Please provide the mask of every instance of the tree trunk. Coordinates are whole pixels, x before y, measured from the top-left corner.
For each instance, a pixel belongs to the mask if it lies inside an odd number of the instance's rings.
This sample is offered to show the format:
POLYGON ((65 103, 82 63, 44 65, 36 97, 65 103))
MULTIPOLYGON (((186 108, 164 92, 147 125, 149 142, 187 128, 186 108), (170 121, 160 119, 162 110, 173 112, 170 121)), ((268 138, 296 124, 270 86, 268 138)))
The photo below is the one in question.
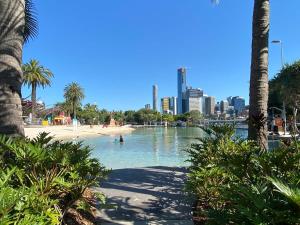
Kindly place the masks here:
POLYGON ((32 99, 32 122, 35 123, 36 121, 36 91, 37 87, 36 83, 33 83, 32 86, 31 101, 32 99))
POLYGON ((73 104, 73 119, 76 119, 76 110, 75 101, 71 104, 73 104))
POLYGON ((254 0, 254 6, 252 30, 252 54, 251 65, 250 88, 250 97, 249 120, 249 127, 248 131, 249 139, 256 141, 259 146, 264 149, 268 149, 267 132, 267 116, 268 94, 268 53, 269 37, 270 15, 270 5, 269 0, 254 0))
POLYGON ((25 22, 25 0, 0 0, 0 133, 12 136, 24 136, 24 129, 22 117, 21 95, 22 77, 22 68, 21 70, 22 59, 23 41, 24 43, 23 33, 25 22))

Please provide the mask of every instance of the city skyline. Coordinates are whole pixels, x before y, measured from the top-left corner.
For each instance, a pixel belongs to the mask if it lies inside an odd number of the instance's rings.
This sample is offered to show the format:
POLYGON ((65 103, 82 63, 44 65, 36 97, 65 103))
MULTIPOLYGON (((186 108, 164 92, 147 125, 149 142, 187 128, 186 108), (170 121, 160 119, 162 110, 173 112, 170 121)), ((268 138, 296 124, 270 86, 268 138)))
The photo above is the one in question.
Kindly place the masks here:
MULTIPOLYGON (((160 89, 159 96, 177 96, 175 74, 177 68, 183 66, 187 67, 190 78, 190 83, 195 87, 201 87, 205 92, 215 96, 218 101, 235 94, 244 97, 248 103, 251 45, 251 24, 253 5, 251 1, 223 1, 216 7, 212 5, 210 1, 175 2, 170 0, 162 1, 155 0, 150 2, 120 1, 112 2, 91 0, 90 2, 94 7, 83 7, 79 2, 75 2, 71 5, 66 2, 62 1, 59 8, 56 1, 37 1, 36 5, 40 27, 39 35, 25 46, 23 60, 27 62, 34 57, 54 72, 53 86, 44 90, 38 90, 38 98, 44 101, 47 106, 63 101, 63 89, 68 83, 76 81, 85 89, 86 97, 83 103, 96 102, 99 107, 111 110, 119 110, 138 109, 143 107, 145 103, 152 103, 152 97, 149 93, 152 84, 156 83, 160 89), (81 20, 75 23, 76 14, 80 9, 83 15, 81 20), (56 11, 56 16, 49 20, 52 11, 56 11), (97 9, 104 9, 102 13, 98 13, 97 9), (84 30, 85 35, 78 36, 84 30), (67 11, 69 16, 65 17, 67 11)), ((296 27, 300 20, 300 16, 296 10, 300 5, 299 0, 292 0, 286 5, 274 1, 271 6, 272 10, 270 40, 279 39, 284 42, 284 61, 291 63, 296 60, 300 47, 298 42, 299 30, 290 31, 289 27, 296 27)), ((270 56, 270 79, 278 72, 281 66, 279 46, 270 44, 269 50, 270 56)), ((30 96, 30 91, 24 86, 23 91, 23 97, 30 96)))
MULTIPOLYGON (((216 115, 222 115, 226 117, 244 115, 246 112, 246 105, 245 98, 238 95, 230 96, 224 99, 218 101, 213 95, 207 95, 204 90, 199 87, 195 88, 188 82, 188 78, 187 69, 183 67, 177 69, 177 96, 158 96, 158 85, 152 85, 152 95, 153 101, 152 108, 155 111, 159 111, 164 114, 170 114, 175 115, 193 111, 199 111, 201 114, 209 116, 216 115), (158 98, 160 98, 160 110, 158 110, 158 98)), ((149 102, 144 108, 147 109, 151 109, 149 102)))

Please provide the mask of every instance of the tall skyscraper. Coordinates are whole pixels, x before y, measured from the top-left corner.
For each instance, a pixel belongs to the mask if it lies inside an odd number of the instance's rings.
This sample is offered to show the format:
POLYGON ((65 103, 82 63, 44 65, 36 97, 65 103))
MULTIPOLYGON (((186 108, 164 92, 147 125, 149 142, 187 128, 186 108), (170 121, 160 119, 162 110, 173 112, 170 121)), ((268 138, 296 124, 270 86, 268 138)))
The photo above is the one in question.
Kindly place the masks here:
POLYGON ((171 97, 170 100, 170 106, 169 107, 173 114, 173 115, 177 115, 177 97, 171 97))
POLYGON ((158 87, 157 85, 153 85, 153 110, 156 111, 158 110, 158 87))
POLYGON ((201 99, 202 103, 202 113, 200 110, 201 113, 205 115, 206 113, 206 105, 205 101, 206 103, 206 98, 209 96, 207 95, 205 93, 201 99))
POLYGON ((186 85, 186 68, 179 68, 177 72, 177 87, 178 91, 177 104, 177 110, 178 114, 182 114, 186 112, 186 90, 187 86, 186 85))
POLYGON ((215 98, 210 96, 208 97, 207 98, 206 96, 205 101, 206 115, 213 115, 215 112, 215 98))

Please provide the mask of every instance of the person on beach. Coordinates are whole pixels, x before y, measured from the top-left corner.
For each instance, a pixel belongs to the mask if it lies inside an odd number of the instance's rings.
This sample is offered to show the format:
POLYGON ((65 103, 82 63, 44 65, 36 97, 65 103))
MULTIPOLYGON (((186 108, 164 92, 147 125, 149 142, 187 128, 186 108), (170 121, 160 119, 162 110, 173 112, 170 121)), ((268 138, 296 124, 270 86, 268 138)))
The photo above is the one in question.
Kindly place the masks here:
POLYGON ((124 140, 121 134, 120 136, 120 143, 124 143, 124 140))

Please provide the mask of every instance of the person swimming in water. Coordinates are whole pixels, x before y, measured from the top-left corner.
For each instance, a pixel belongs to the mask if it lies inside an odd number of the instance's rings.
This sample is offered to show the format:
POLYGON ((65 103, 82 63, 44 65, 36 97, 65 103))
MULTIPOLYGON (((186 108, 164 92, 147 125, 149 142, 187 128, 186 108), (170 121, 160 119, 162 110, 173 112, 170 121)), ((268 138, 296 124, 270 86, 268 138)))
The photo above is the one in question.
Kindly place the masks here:
POLYGON ((124 140, 122 135, 120 135, 120 143, 124 143, 124 140))

